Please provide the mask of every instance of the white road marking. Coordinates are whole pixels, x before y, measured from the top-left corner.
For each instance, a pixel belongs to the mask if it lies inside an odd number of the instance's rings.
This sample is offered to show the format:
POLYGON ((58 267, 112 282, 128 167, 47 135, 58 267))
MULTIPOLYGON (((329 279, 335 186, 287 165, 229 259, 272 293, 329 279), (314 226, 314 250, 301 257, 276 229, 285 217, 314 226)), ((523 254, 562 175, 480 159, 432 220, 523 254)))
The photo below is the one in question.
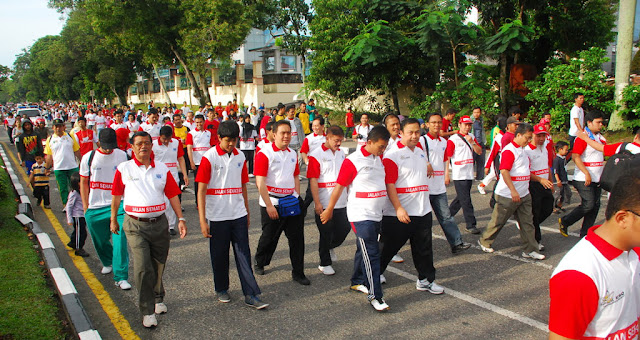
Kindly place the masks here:
MULTIPOLYGON (((548 325, 538 321, 500 307, 486 302, 465 294, 449 288, 444 287, 445 289, 445 293, 454 297, 472 304, 490 311, 501 315, 522 323, 526 324, 543 331, 548 331, 548 325)), ((418 278, 414 275, 388 265, 387 270, 388 271, 415 282, 418 278)))
MULTIPOLYGON (((560 233, 559 229, 555 228, 553 228, 541 226, 541 230, 543 230, 556 233, 560 233)), ((568 232, 568 235, 576 237, 580 237, 581 236, 577 233, 573 232, 568 232)))

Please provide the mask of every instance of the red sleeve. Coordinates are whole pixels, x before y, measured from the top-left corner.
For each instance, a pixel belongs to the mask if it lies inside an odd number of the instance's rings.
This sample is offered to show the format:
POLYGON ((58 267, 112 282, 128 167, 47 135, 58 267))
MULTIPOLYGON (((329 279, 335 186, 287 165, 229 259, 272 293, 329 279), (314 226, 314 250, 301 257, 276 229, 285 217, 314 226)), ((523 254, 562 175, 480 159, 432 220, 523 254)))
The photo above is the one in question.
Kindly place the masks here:
POLYGON ((357 174, 357 170, 354 165, 349 159, 345 159, 342 165, 337 179, 337 183, 345 187, 350 185, 353 181, 357 174))
POLYGON ((261 148, 258 146, 256 146, 255 155, 258 156, 256 155, 260 152, 261 148))
POLYGON ((217 133, 215 134, 212 132, 211 131, 210 145, 213 146, 217 145, 218 143, 218 138, 217 133))
POLYGON ((599 297, 598 291, 592 279, 583 273, 573 270, 567 270, 554 275, 549 282, 550 298, 549 330, 557 334, 568 338, 575 339, 582 338, 589 324, 597 312, 599 297))
POLYGON ((309 178, 319 178, 320 172, 321 170, 319 162, 317 161, 315 157, 309 155, 308 160, 309 158, 309 163, 307 166, 307 172, 306 177, 309 178))
POLYGON ((300 153, 305 153, 305 154, 309 153, 309 145, 308 138, 305 138, 303 141, 303 143, 300 150, 300 153))
POLYGON ((247 165, 247 161, 245 160, 242 171, 241 176, 241 183, 243 183, 244 184, 249 182, 248 170, 247 165))
POLYGON ((555 157, 554 149, 552 144, 550 143, 547 144, 548 161, 548 165, 550 168, 553 167, 553 161, 555 157))
POLYGON ((138 130, 139 131, 144 131, 141 125, 140 126, 138 130))
POLYGON ((116 170, 112 186, 112 195, 117 196, 123 195, 124 193, 125 187, 122 181, 122 177, 120 172, 118 171, 120 170, 116 170))
POLYGON ((178 140, 178 144, 177 157, 179 158, 184 156, 184 148, 182 143, 179 138, 178 140))
POLYGON ((170 199, 182 193, 178 185, 170 172, 171 171, 167 171, 167 178, 164 189, 164 192, 167 198, 170 199))
POLYGON ((576 138, 572 152, 573 153, 580 155, 586 150, 587 145, 585 141, 579 138, 576 138))
POLYGON ((502 170, 511 170, 514 162, 515 161, 515 157, 512 151, 508 150, 502 152, 501 157, 500 165, 499 169, 502 170))
POLYGON ((192 134, 188 133, 186 137, 186 139, 185 144, 188 145, 193 145, 193 139, 192 134))
POLYGON ((297 176, 299 176, 300 172, 300 169, 299 164, 296 158, 296 164, 294 172, 294 177, 297 176))
POLYGON ((500 147, 498 143, 494 141, 494 143, 491 149, 491 152, 486 162, 485 167, 486 168, 490 168, 490 167, 498 153, 500 149, 500 147))
POLYGON ((257 176, 261 176, 266 177, 268 172, 269 162, 268 158, 267 157, 264 153, 260 152, 256 155, 255 159, 254 170, 254 175, 257 176))
POLYGON ((356 128, 355 126, 352 133, 352 137, 357 135, 358 133, 356 129, 357 129, 357 125, 356 128))
POLYGON ((207 184, 210 182, 211 176, 211 164, 208 158, 206 157, 202 157, 195 180, 197 182, 207 184))
POLYGON ((618 149, 622 144, 623 143, 617 143, 615 144, 606 144, 605 143, 603 152, 605 157, 609 157, 617 153, 618 149))
POLYGON ((455 145, 451 140, 447 140, 447 145, 445 150, 444 159, 445 162, 450 158, 452 157, 455 151, 455 145))
POLYGON ((395 184, 398 178, 398 168, 396 163, 390 159, 389 158, 385 158, 383 159, 383 163, 385 170, 385 183, 388 184, 395 184))

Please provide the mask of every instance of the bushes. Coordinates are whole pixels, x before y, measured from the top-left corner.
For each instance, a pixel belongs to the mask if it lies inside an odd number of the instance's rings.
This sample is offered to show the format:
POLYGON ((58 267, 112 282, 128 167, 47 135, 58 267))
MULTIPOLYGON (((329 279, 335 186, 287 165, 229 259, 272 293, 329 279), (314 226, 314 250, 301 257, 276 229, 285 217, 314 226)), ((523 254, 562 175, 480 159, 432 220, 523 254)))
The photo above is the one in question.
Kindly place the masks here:
POLYGON ((640 85, 628 85, 624 90, 622 94, 622 99, 626 106, 626 108, 619 111, 623 118, 623 123, 626 128, 632 129, 636 127, 640 127, 640 85))

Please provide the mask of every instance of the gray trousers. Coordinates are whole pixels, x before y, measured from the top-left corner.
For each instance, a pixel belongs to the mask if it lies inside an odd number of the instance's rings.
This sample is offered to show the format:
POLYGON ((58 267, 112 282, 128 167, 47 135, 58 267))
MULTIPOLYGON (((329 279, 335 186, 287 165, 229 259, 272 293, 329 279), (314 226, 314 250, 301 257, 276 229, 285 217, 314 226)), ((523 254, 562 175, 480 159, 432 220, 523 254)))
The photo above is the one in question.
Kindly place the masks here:
POLYGON ((131 256, 133 260, 133 270, 135 282, 139 297, 139 308, 142 315, 149 315, 154 314, 155 308, 155 304, 162 302, 165 294, 162 279, 163 273, 168 255, 170 243, 170 238, 168 228, 168 222, 166 217, 163 213, 156 222, 144 222, 136 220, 125 214, 123 225, 123 229, 126 234, 128 243, 131 249, 131 256))
POLYGON ((509 219, 513 214, 520 225, 520 234, 523 250, 526 254, 538 250, 538 244, 535 239, 535 229, 533 225, 532 200, 530 193, 526 196, 521 198, 520 203, 513 202, 511 198, 507 198, 499 195, 495 196, 496 202, 491 217, 490 222, 480 238, 479 242, 485 247, 491 247, 501 229, 502 229, 509 219))

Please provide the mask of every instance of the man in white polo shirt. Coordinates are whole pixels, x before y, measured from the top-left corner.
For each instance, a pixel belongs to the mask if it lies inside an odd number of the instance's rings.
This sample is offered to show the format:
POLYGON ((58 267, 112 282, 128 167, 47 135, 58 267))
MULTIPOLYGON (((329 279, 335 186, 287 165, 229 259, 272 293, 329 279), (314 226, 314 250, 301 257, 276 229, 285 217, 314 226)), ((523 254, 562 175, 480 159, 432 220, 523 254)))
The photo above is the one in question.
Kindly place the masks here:
POLYGON ((383 208, 383 217, 380 237, 381 251, 381 274, 385 271, 392 258, 409 239, 414 265, 418 273, 416 288, 421 291, 428 291, 433 294, 444 294, 444 289, 434 282, 436 272, 433 262, 432 235, 432 220, 427 171, 429 163, 426 154, 419 143, 420 135, 420 122, 414 118, 406 118, 401 125, 402 137, 396 144, 385 152, 383 163, 384 163, 386 189, 388 197, 383 208))
POLYGON ((470 133, 472 125, 472 122, 469 116, 462 116, 459 120, 459 131, 451 136, 449 139, 452 143, 448 151, 447 157, 450 157, 452 164, 452 178, 456 192, 456 196, 449 206, 451 216, 455 216, 462 207, 467 231, 473 234, 479 234, 481 231, 477 228, 475 214, 473 204, 471 200, 471 188, 473 184, 474 174, 474 160, 473 153, 479 154, 482 152, 482 148, 470 133))
POLYGON ((96 115, 94 109, 88 109, 86 115, 85 113, 86 122, 87 129, 94 130, 95 125, 96 121, 96 115))
MULTIPOLYGON (((188 185, 188 179, 186 170, 186 166, 184 158, 184 151, 181 141, 177 138, 173 138, 173 131, 171 126, 163 126, 160 130, 160 134, 158 140, 154 141, 152 149, 155 156, 155 161, 164 163, 169 169, 176 183, 179 183, 179 171, 182 173, 185 180, 186 185, 188 185)), ((176 217, 170 209, 166 211, 169 227, 169 232, 172 237, 176 235, 175 227, 177 223, 176 217)), ((165 196, 165 203, 169 203, 167 198, 165 196)))
POLYGON ((203 203, 198 207, 201 231, 204 237, 209 239, 209 246, 216 294, 220 302, 227 303, 231 301, 228 291, 229 287, 229 246, 232 245, 237 269, 243 294, 247 305, 258 309, 263 309, 269 306, 258 297, 261 293, 251 268, 251 257, 250 253, 248 231, 250 223, 247 193, 247 184, 249 180, 245 156, 235 148, 240 132, 237 124, 232 121, 225 121, 218 126, 219 144, 212 148, 204 154, 196 180, 204 185, 199 187, 198 195, 203 203))
POLYGON ((329 202, 329 198, 336 185, 339 171, 346 156, 340 148, 341 144, 344 139, 344 131, 338 126, 333 126, 328 129, 325 143, 321 145, 309 154, 309 163, 307 169, 307 174, 311 195, 315 208, 315 220, 319 233, 318 249, 320 260, 319 270, 326 275, 332 275, 336 273, 332 266, 336 258, 334 249, 343 243, 350 230, 346 209, 346 193, 341 195, 334 209, 333 219, 325 224, 320 220, 320 216, 329 202))
POLYGON ((128 130, 128 126, 127 125, 125 121, 124 123, 124 115, 123 110, 119 109, 114 112, 114 120, 109 127, 115 131, 121 128, 124 128, 128 130))
POLYGON ((116 286, 126 291, 132 287, 128 282, 129 259, 127 247, 126 236, 122 233, 112 235, 109 228, 111 224, 111 207, 112 197, 111 193, 114 176, 118 165, 128 160, 126 153, 117 148, 117 140, 115 131, 111 128, 101 129, 99 136, 99 148, 84 155, 80 164, 80 190, 88 229, 98 256, 103 266, 101 274, 107 274, 113 271, 116 286))
POLYGON ((158 139, 161 126, 163 125, 158 122, 159 114, 156 108, 151 108, 148 113, 147 121, 143 122, 139 127, 138 131, 143 131, 147 132, 151 136, 154 141, 158 139))
MULTIPOLYGON (((204 153, 212 147, 215 140, 210 131, 204 128, 205 120, 203 115, 199 114, 195 116, 195 121, 196 127, 187 134, 186 141, 188 156, 191 163, 190 167, 194 173, 194 188, 198 191, 198 183, 195 179, 197 175, 199 165, 204 153)), ((196 207, 199 202, 196 196, 196 207)))
POLYGON ((134 276, 139 297, 138 305, 143 317, 143 326, 149 328, 157 325, 156 314, 167 313, 167 307, 163 302, 165 292, 162 280, 163 273, 168 255, 170 240, 167 220, 165 215, 166 205, 164 197, 168 197, 173 210, 179 218, 179 229, 181 238, 185 237, 187 232, 186 223, 181 210, 181 206, 177 196, 181 192, 169 170, 164 164, 153 160, 152 143, 151 136, 145 132, 136 132, 132 138, 133 159, 119 165, 113 180, 111 214, 111 231, 115 234, 120 234, 120 227, 117 221, 117 214, 122 200, 126 216, 121 228, 126 234, 133 258, 134 276))
POLYGON ((511 216, 515 214, 520 226, 520 235, 523 249, 522 256, 536 260, 544 260, 545 256, 536 252, 539 248, 535 238, 535 230, 533 226, 532 201, 529 191, 529 179, 541 180, 538 176, 531 174, 529 159, 525 152, 524 147, 532 141, 533 127, 528 124, 520 124, 516 130, 516 136, 513 141, 503 147, 501 158, 500 170, 501 176, 495 190, 496 196, 496 203, 488 225, 478 241, 482 250, 487 253, 494 252, 492 245, 498 234, 511 216))
POLYGON ((332 219, 333 211, 344 189, 348 188, 347 209, 347 217, 357 237, 357 249, 354 259, 354 270, 351 280, 351 289, 368 294, 368 301, 376 311, 383 312, 389 309, 388 304, 384 301, 380 277, 380 253, 378 241, 381 225, 383 207, 387 199, 387 191, 383 179, 385 175, 382 155, 386 148, 390 135, 386 128, 377 125, 369 132, 365 146, 360 147, 343 162, 333 191, 327 206, 320 216, 321 222, 326 223, 332 219))
POLYGON ((569 132, 570 150, 573 149, 578 131, 583 131, 585 126, 585 116, 584 111, 582 107, 585 99, 583 93, 574 93, 574 105, 570 112, 570 127, 569 132))
POLYGON ((304 224, 302 212, 302 201, 299 195, 300 189, 298 157, 296 152, 287 146, 292 138, 290 120, 284 119, 274 123, 273 130, 275 139, 273 143, 268 144, 257 154, 254 171, 256 178, 256 184, 260 195, 259 202, 261 213, 262 233, 259 240, 255 258, 255 272, 260 275, 264 275, 264 267, 270 264, 273 255, 276 249, 278 241, 283 231, 288 239, 289 243, 289 252, 292 268, 292 279, 302 285, 309 285, 310 282, 304 273, 304 224), (295 209, 296 200, 299 206, 295 209))
POLYGON ((66 205, 69 192, 69 186, 71 174, 78 171, 78 166, 77 159, 81 158, 80 151, 80 147, 76 139, 69 134, 65 132, 65 123, 60 119, 53 119, 53 134, 46 140, 44 151, 47 169, 53 167, 56 180, 63 205, 66 205))
POLYGON ((640 317, 640 289, 638 289, 638 276, 640 272, 640 178, 636 172, 621 177, 613 187, 605 214, 606 221, 600 226, 595 226, 589 229, 586 236, 577 243, 564 257, 555 269, 549 282, 550 303, 549 322, 550 340, 571 339, 638 339, 638 321, 640 317))
MULTIPOLYGON (((575 171, 573 184, 581 198, 581 204, 563 217, 559 218, 559 228, 562 235, 568 237, 568 227, 572 225, 584 217, 579 236, 584 237, 587 233, 587 231, 595 222, 600 206, 601 189, 599 184, 601 175, 604 167, 604 157, 603 152, 597 150, 590 146, 583 140, 578 138, 575 142, 572 153, 572 158, 575 164, 575 171)), ((590 110, 585 118, 587 123, 585 130, 589 138, 601 144, 606 144, 606 141, 600 133, 603 125, 603 115, 600 111, 594 110, 590 110)))

